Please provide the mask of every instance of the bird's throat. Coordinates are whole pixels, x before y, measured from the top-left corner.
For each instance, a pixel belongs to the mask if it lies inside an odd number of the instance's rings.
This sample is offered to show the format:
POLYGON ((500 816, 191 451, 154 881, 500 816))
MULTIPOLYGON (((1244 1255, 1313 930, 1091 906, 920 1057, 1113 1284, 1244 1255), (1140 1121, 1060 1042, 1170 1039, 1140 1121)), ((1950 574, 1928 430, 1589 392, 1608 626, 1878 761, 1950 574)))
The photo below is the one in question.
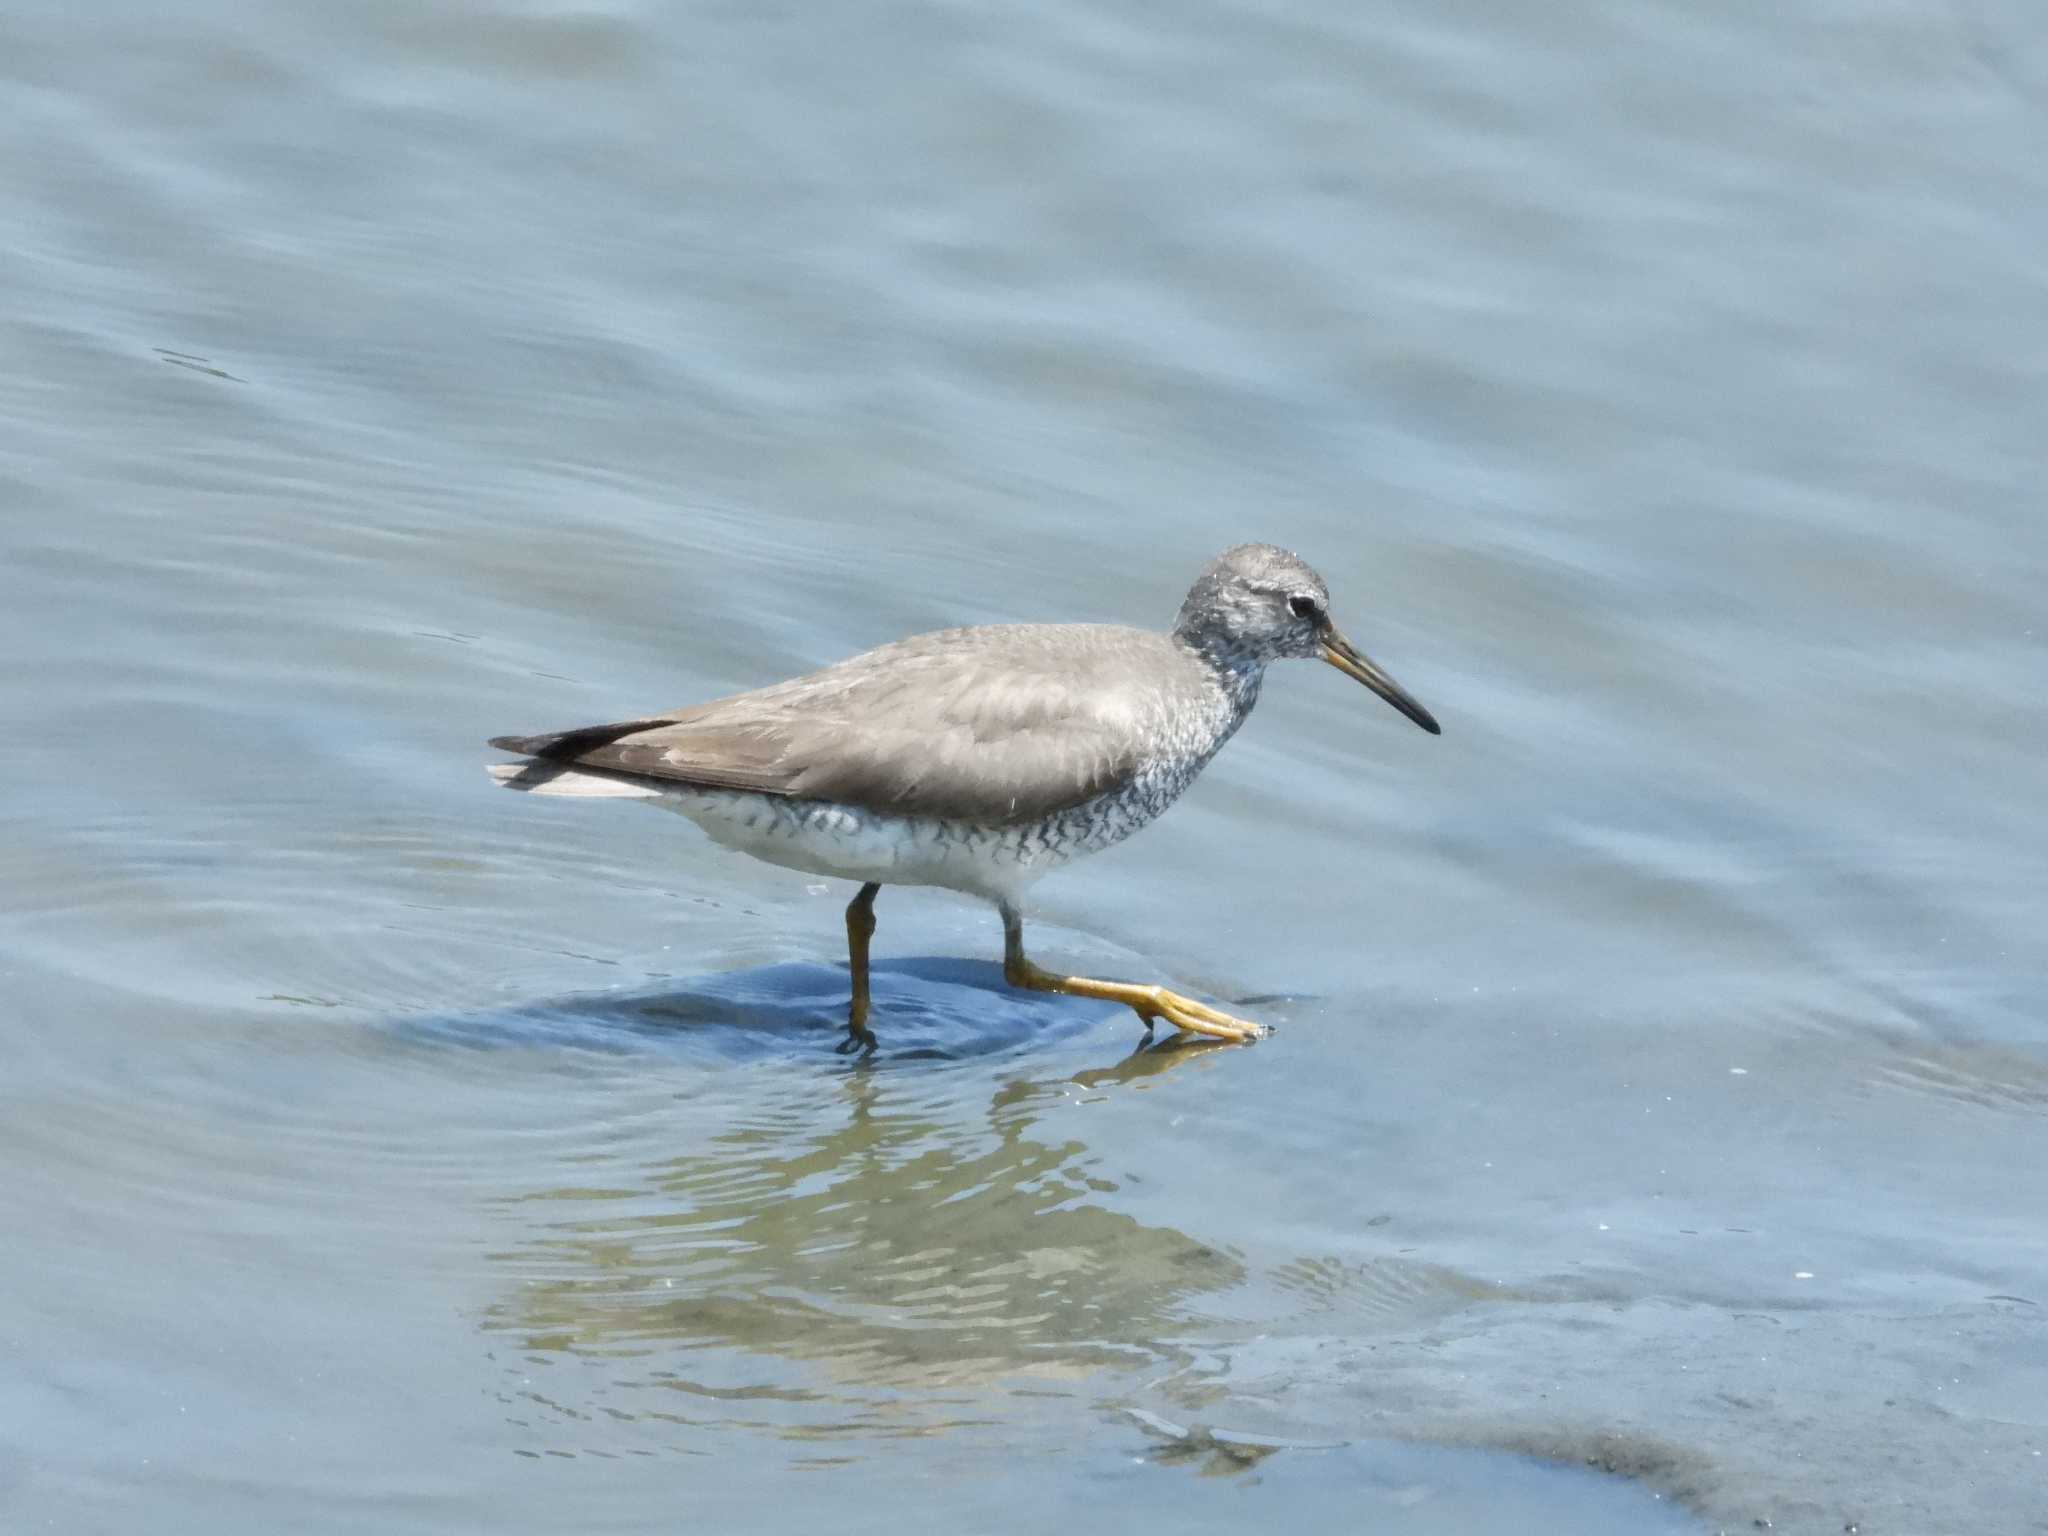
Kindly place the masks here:
POLYGON ((1212 637, 1193 638, 1183 635, 1180 640, 1206 667, 1230 707, 1233 716, 1229 729, 1233 732, 1251 712, 1258 699, 1266 664, 1265 658, 1249 650, 1212 637))

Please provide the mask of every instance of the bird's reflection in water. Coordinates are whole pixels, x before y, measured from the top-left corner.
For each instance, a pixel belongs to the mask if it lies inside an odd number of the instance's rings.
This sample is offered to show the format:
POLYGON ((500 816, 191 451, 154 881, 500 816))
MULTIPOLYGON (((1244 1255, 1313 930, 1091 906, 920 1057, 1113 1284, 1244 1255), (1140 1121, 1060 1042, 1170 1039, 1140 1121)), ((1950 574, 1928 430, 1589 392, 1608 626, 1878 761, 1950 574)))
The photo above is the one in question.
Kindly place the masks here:
POLYGON ((520 1281, 487 1321, 521 1346, 516 1416, 661 1425, 675 1448, 700 1449, 704 1434, 738 1428, 804 1437, 917 1434, 989 1420, 992 1389, 1011 1396, 1062 1395, 1103 1366, 1148 1369, 1186 1363, 1173 1344, 1186 1298, 1239 1283, 1240 1262, 1174 1229, 1144 1224, 1114 1207, 1118 1176, 1074 1135, 1087 1123, 1087 1102, 1204 1059, 1214 1047, 1169 1038, 1148 1043, 1109 1066, 1058 1080, 998 1079, 975 1065, 924 1070, 792 1069, 731 1074, 681 1155, 650 1142, 583 1160, 571 1188, 535 1192, 519 1200, 522 1223, 545 1201, 549 1223, 500 1256, 520 1281))
POLYGON ((1218 1052, 1228 1053, 1237 1047, 1217 1039, 1181 1034, 1170 1034, 1162 1038, 1145 1037, 1127 1056, 1107 1067, 1084 1070, 1073 1075, 1071 1081, 1083 1087, 1102 1087, 1135 1083, 1218 1052))
POLYGON ((1202 1476, 1231 1477, 1251 1471, 1289 1443, 1276 1440, 1256 1438, 1199 1425, 1183 1426, 1152 1413, 1126 1405, 1122 1413, 1150 1439, 1146 1459, 1157 1465, 1189 1467, 1202 1476))

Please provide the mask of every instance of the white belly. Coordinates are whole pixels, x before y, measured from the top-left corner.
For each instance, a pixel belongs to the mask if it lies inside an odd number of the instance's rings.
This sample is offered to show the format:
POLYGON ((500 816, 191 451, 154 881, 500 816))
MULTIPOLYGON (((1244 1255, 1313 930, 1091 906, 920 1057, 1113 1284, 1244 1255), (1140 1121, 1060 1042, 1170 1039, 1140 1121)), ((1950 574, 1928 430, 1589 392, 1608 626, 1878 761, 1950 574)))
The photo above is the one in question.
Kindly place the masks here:
POLYGON ((545 796, 639 800, 681 813, 726 847, 772 863, 817 875, 854 881, 937 886, 1012 903, 1037 879, 1083 855, 1113 845, 1156 818, 1193 778, 1200 760, 1150 771, 1119 791, 1062 811, 1042 822, 995 828, 933 817, 884 814, 813 800, 785 799, 734 791, 708 790, 532 763, 489 765, 490 776, 507 787, 545 796))
POLYGON ((1088 849, 1077 845, 1058 847, 1029 828, 977 828, 933 818, 886 815, 815 801, 788 801, 737 792, 680 789, 661 793, 658 803, 691 819, 718 843, 761 860, 818 875, 855 881, 939 886, 998 900, 1014 900, 1036 880, 1088 849))

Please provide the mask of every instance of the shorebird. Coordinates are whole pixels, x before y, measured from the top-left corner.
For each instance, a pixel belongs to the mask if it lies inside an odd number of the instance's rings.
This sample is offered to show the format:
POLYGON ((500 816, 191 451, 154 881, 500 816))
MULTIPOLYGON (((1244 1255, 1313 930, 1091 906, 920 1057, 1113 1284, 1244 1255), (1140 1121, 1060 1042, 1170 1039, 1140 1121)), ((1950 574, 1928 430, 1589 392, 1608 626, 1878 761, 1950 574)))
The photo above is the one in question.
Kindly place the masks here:
POLYGON ((496 737, 489 745, 530 760, 488 768, 503 786, 538 794, 647 800, 687 816, 720 844, 788 868, 861 883, 846 912, 852 993, 842 1051, 871 1051, 869 965, 876 895, 883 884, 940 886, 994 902, 1004 923, 1004 976, 1011 986, 1125 1003, 1145 1022, 1237 1042, 1257 1041, 1265 1028, 1163 987, 1064 975, 1040 968, 1024 955, 1020 898, 1037 879, 1076 858, 1117 844, 1163 814, 1251 714, 1270 661, 1317 657, 1365 685, 1431 735, 1441 730, 1429 712, 1334 627, 1324 579, 1291 551, 1250 543, 1221 554, 1195 579, 1170 632, 1083 623, 991 625, 938 631, 893 642, 793 680, 668 713, 542 735, 496 737))

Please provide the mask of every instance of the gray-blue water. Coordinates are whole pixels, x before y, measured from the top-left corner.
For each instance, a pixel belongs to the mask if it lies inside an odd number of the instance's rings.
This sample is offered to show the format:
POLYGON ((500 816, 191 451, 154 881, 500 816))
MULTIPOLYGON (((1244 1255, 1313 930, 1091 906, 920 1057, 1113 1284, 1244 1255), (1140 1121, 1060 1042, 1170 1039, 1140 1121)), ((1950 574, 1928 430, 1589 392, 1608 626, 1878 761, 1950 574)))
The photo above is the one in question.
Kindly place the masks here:
POLYGON ((262 6, 14 3, 0 36, 0 1524, 10 1530, 525 1531, 1219 1528, 1445 1532, 2042 1532, 2048 1500, 2048 766, 2048 19, 2013 0, 1749 3, 658 6, 641 0, 288 0, 262 6), (677 818, 496 792, 482 738, 623 717, 773 680, 912 630, 1005 618, 1167 622, 1196 568, 1244 538, 1295 546, 1329 576, 1339 622, 1444 720, 1432 740, 1325 667, 1278 669, 1251 724, 1159 827, 1040 886, 1031 931, 1045 961, 1202 990, 1281 1028, 1257 1049, 1141 1052, 1127 1012, 1004 991, 993 915, 943 893, 883 892, 875 1065, 837 1059, 846 890, 720 852, 677 818))

